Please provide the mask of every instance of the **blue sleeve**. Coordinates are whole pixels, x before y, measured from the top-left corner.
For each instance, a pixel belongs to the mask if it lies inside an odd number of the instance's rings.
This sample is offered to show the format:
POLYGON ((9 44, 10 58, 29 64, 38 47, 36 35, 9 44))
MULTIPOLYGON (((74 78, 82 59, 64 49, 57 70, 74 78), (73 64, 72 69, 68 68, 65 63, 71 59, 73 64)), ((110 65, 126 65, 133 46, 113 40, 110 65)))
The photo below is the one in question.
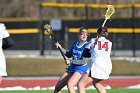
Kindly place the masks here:
POLYGON ((70 48, 69 51, 67 51, 65 55, 69 58, 73 57, 72 56, 73 47, 76 42, 77 41, 73 42, 73 43, 70 48))

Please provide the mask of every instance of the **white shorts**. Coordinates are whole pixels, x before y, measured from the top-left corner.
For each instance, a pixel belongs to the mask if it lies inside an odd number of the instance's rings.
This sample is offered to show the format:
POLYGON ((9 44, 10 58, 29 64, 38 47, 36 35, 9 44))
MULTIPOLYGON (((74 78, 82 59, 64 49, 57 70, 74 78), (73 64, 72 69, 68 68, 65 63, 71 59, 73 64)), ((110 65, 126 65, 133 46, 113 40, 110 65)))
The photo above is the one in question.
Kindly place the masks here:
POLYGON ((7 76, 6 67, 6 61, 4 56, 1 56, 0 59, 0 76, 7 76))
POLYGON ((111 68, 108 69, 108 68, 97 66, 93 66, 91 69, 91 76, 98 79, 108 79, 111 72, 111 68))
POLYGON ((103 57, 104 58, 101 57, 99 57, 95 59, 92 65, 91 70, 91 77, 99 79, 108 79, 110 74, 112 70, 112 65, 111 60, 103 57))

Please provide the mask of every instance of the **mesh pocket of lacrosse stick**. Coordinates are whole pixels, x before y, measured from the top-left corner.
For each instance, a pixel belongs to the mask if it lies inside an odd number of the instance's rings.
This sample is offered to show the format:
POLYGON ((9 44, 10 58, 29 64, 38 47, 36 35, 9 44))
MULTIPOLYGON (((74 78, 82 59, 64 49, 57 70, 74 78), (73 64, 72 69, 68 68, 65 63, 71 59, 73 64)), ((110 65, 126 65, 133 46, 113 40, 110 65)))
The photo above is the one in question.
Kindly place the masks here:
POLYGON ((50 35, 50 37, 51 39, 53 35, 52 28, 50 25, 46 24, 45 26, 44 24, 44 28, 46 32, 50 35))
POLYGON ((111 17, 114 12, 115 14, 115 10, 113 5, 107 5, 108 8, 106 12, 105 17, 106 19, 110 19, 110 17, 111 17))
POLYGON ((108 8, 105 15, 105 19, 103 25, 102 23, 102 27, 103 27, 108 19, 110 19, 110 17, 111 17, 114 12, 115 14, 115 9, 113 5, 107 5, 108 8))

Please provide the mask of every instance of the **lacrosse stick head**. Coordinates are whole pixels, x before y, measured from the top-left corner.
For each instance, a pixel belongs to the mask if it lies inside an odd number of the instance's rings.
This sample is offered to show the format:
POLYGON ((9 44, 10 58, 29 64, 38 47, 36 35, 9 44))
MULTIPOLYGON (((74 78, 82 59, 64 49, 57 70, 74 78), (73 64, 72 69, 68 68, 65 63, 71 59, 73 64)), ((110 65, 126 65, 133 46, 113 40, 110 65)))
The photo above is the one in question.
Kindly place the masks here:
POLYGON ((115 14, 115 9, 113 5, 107 5, 107 9, 108 8, 105 15, 105 19, 110 19, 110 17, 111 17, 114 12, 115 14))
POLYGON ((50 35, 50 38, 52 38, 53 34, 51 25, 45 24, 44 27, 45 31, 50 35))

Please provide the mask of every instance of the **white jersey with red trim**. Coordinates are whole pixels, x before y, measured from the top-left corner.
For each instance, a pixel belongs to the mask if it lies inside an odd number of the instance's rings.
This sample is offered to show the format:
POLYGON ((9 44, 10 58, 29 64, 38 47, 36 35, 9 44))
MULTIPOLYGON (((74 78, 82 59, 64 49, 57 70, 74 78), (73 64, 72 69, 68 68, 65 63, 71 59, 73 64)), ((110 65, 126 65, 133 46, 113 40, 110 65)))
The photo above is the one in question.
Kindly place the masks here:
POLYGON ((6 63, 5 58, 2 47, 3 38, 9 37, 10 35, 6 29, 5 25, 2 23, 0 23, 0 76, 7 76, 6 67, 6 63))
POLYGON ((92 56, 92 61, 91 72, 91 76, 98 79, 108 79, 112 69, 112 63, 110 57, 112 45, 112 42, 107 39, 104 37, 99 37, 97 42, 95 46, 94 48, 94 46, 96 39, 96 38, 91 39, 91 40, 87 47, 88 48, 90 49, 90 52, 92 56))

